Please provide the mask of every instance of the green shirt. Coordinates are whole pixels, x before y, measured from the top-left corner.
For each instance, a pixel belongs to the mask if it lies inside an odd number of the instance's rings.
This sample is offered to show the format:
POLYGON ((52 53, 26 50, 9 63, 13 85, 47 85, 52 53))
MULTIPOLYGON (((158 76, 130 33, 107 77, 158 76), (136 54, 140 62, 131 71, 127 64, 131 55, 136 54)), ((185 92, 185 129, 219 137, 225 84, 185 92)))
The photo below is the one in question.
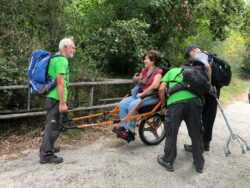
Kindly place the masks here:
MULTIPOLYGON (((164 76, 161 81, 163 82, 167 82, 168 83, 168 87, 170 87, 178 83, 182 82, 183 78, 182 73, 180 75, 182 68, 174 68, 170 70, 164 75, 164 76)), ((167 100, 166 104, 169 105, 175 102, 191 98, 199 97, 198 96, 194 94, 187 90, 181 90, 169 96, 168 100, 167 100)))
MULTIPOLYGON (((64 84, 64 98, 65 102, 67 101, 68 91, 67 87, 69 82, 69 72, 68 61, 65 57, 61 56, 56 57, 52 58, 49 65, 48 72, 49 77, 54 78, 59 74, 61 74, 65 75, 64 84)), ((57 91, 57 85, 53 90, 49 91, 46 95, 46 97, 49 97, 54 99, 59 100, 59 97, 57 91)))

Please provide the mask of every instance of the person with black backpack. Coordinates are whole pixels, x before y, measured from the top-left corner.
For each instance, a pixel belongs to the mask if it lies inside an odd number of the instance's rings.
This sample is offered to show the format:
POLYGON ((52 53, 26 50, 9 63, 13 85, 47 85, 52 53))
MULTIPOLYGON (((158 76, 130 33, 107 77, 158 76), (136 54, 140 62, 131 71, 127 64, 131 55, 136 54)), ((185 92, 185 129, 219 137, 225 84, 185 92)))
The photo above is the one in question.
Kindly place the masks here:
POLYGON ((45 108, 47 112, 45 125, 44 136, 42 144, 40 148, 40 164, 51 163, 58 164, 63 162, 63 157, 58 157, 54 154, 60 151, 60 148, 54 147, 54 144, 59 135, 60 130, 61 132, 62 118, 62 113, 67 111, 68 108, 66 103, 68 94, 68 90, 67 88, 69 81, 69 73, 68 60, 66 59, 73 57, 75 50, 75 45, 72 39, 68 38, 65 38, 60 41, 59 46, 59 52, 55 56, 50 59, 47 73, 49 77, 56 80, 56 87, 46 93, 45 94, 45 108))
MULTIPOLYGON (((204 130, 203 131, 203 137, 204 149, 205 151, 209 151, 210 147, 210 143, 212 139, 212 134, 214 122, 216 117, 217 109, 217 102, 215 97, 213 96, 216 95, 218 99, 219 98, 221 89, 224 85, 228 85, 230 83, 231 79, 231 72, 230 65, 226 62, 225 61, 218 58, 214 55, 201 51, 201 50, 197 45, 193 44, 189 45, 185 53, 184 58, 189 61, 198 60, 202 62, 208 69, 208 75, 213 89, 210 90, 210 93, 205 93, 204 96, 205 102, 202 113, 202 118, 204 130)), ((184 147, 186 151, 191 152, 192 152, 192 145, 189 145, 185 144, 184 147)))
POLYGON ((203 87, 204 84, 206 89, 209 84, 208 79, 205 67, 201 64, 202 65, 185 65, 181 67, 175 68, 170 69, 161 80, 162 81, 159 90, 159 94, 161 102, 161 114, 165 115, 164 128, 165 126, 166 137, 164 150, 164 154, 160 154, 157 158, 157 162, 161 165, 166 168, 166 170, 171 172, 174 171, 173 164, 176 158, 177 154, 177 145, 176 147, 178 131, 182 121, 185 121, 188 131, 190 137, 193 145, 193 159, 195 168, 197 172, 202 173, 205 161, 202 152, 202 124, 201 115, 203 106, 202 105, 202 101, 200 95, 202 95, 201 90, 195 88, 203 87), (204 82, 200 82, 200 80, 204 80, 204 82), (166 87, 167 89, 167 96, 166 93, 166 87), (195 78, 190 78, 193 76, 195 78))

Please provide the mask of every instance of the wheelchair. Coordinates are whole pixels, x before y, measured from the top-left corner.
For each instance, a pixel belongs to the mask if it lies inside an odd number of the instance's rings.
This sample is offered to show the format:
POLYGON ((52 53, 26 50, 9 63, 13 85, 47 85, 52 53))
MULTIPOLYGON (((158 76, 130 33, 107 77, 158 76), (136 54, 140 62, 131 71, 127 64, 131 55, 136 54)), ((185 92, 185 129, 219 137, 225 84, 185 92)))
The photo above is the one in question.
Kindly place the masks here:
MULTIPOLYGON (((164 128, 164 117, 159 113, 160 111, 161 101, 154 105, 145 106, 139 109, 138 108, 143 100, 149 97, 158 95, 157 91, 156 93, 149 94, 141 97, 142 100, 127 114, 127 116, 122 119, 111 118, 111 116, 115 117, 115 116, 119 115, 119 105, 115 106, 112 110, 100 113, 87 115, 88 116, 76 117, 68 120, 64 120, 63 123, 64 123, 63 128, 64 130, 71 129, 81 129, 89 127, 112 125, 120 124, 121 122, 131 120, 135 120, 136 127, 138 125, 138 133, 141 141, 147 145, 156 145, 163 141, 166 135, 164 128), (102 121, 100 122, 88 124, 72 125, 74 126, 65 125, 70 122, 74 122, 82 120, 86 120, 91 118, 95 118, 97 117, 102 118, 102 121), (134 115, 130 115, 137 109, 138 109, 138 114, 134 115)), ((129 95, 127 95, 123 98, 125 98, 129 95)))

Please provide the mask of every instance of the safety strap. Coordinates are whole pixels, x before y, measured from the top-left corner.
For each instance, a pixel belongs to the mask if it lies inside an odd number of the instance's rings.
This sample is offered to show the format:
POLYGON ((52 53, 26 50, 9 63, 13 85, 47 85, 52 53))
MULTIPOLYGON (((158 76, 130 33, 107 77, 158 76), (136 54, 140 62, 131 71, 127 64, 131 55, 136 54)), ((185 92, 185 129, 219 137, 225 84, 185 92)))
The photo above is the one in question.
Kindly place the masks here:
POLYGON ((139 82, 138 85, 140 85, 144 82, 146 82, 149 78, 158 68, 157 66, 149 75, 146 76, 148 77, 146 77, 139 82))

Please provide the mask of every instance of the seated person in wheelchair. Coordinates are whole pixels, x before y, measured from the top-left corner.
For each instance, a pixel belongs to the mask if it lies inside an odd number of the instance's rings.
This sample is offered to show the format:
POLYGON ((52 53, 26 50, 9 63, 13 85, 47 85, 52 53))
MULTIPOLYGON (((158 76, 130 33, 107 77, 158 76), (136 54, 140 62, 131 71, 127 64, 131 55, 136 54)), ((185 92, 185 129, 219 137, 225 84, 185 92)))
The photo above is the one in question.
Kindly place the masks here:
MULTIPOLYGON (((163 72, 161 68, 157 67, 157 64, 160 59, 160 52, 154 50, 150 50, 144 54, 144 69, 143 67, 140 74, 136 73, 133 79, 133 80, 138 83, 137 85, 131 92, 132 95, 126 98, 119 102, 119 113, 120 119, 121 119, 125 118, 132 109, 140 102, 141 102, 137 110, 136 108, 131 115, 136 115, 138 112, 139 107, 140 108, 146 106, 155 104, 159 101, 159 97, 158 96, 146 97, 142 102, 140 97, 146 94, 148 94, 152 93, 157 90, 160 84, 160 82, 162 78, 162 72, 163 72)), ((130 139, 126 137, 128 137, 132 140, 134 140, 135 124, 134 125, 135 120, 131 120, 129 121, 122 121, 121 126, 114 127, 113 132, 117 133, 117 136, 126 140, 130 139)))

